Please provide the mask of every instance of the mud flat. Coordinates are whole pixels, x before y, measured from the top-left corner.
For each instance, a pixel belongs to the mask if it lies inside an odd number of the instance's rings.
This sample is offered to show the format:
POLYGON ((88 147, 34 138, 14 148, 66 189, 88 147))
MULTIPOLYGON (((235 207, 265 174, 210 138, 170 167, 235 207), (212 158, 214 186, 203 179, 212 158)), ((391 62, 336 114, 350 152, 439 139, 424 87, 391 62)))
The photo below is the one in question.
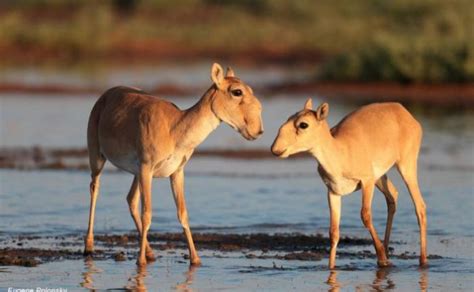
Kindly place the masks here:
MULTIPOLYGON (((88 152, 86 148, 45 148, 44 147, 28 147, 0 148, 0 168, 15 169, 65 169, 88 170, 88 152)), ((274 157, 269 150, 265 149, 226 150, 224 149, 211 149, 207 150, 203 149, 195 152, 193 157, 209 157, 235 159, 269 159, 274 157)), ((309 155, 294 155, 295 158, 309 157, 309 155)))
MULTIPOLYGON (((268 96, 274 96, 280 94, 305 94, 313 96, 322 96, 329 100, 349 102, 359 104, 374 102, 394 101, 409 105, 422 105, 430 107, 446 107, 458 109, 474 109, 474 84, 470 83, 450 84, 409 84, 374 82, 335 82, 321 81, 308 79, 308 80, 296 82, 292 81, 286 82, 266 83, 254 87, 255 92, 268 96)), ((98 96, 104 92, 104 88, 89 86, 79 86, 60 84, 40 84, 34 85, 17 82, 5 82, 0 84, 0 94, 49 94, 61 96, 66 95, 72 96, 85 94, 98 96)), ((143 89, 151 94, 161 96, 190 97, 206 88, 196 85, 186 85, 174 83, 163 83, 143 89)))
MULTIPOLYGON (((196 233, 193 237, 200 250, 211 251, 217 258, 226 256, 226 252, 237 253, 242 257, 250 259, 268 259, 310 261, 318 261, 328 256, 329 239, 320 234, 314 235, 307 235, 296 233, 274 234, 234 234, 196 233)), ((78 260, 83 259, 82 248, 83 241, 81 236, 20 236, 6 238, 0 242, 0 266, 16 266, 33 267, 45 263, 66 260, 78 260)), ((96 235, 95 239, 97 248, 92 257, 95 260, 109 260, 122 261, 135 259, 138 251, 138 238, 136 234, 118 234, 114 235, 96 235)), ((184 236, 179 233, 150 233, 149 242, 159 255, 164 252, 171 253, 181 253, 183 259, 187 259, 186 244, 184 236)), ((375 254, 371 250, 372 240, 353 237, 344 237, 340 240, 338 257, 343 258, 356 259, 375 258, 375 254)), ((407 252, 392 254, 392 258, 401 259, 416 259, 417 255, 407 252)), ((438 259, 443 257, 436 255, 430 255, 430 259, 438 259)), ((395 241, 395 245, 404 244, 395 241)))

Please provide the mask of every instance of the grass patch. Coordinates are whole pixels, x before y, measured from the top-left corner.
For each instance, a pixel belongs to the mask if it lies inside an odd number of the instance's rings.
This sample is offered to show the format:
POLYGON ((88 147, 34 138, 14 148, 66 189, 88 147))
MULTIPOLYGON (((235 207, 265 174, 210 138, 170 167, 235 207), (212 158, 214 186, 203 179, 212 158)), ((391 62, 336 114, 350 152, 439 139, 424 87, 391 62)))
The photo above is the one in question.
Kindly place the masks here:
POLYGON ((317 76, 322 79, 362 81, 439 82, 466 82, 474 80, 474 33, 472 28, 473 20, 474 2, 469 0, 404 0, 384 1, 380 0, 340 1, 321 0, 317 1, 305 0, 294 1, 286 0, 181 0, 177 1, 155 0, 144 1, 122 0, 95 1, 89 0, 65 1, 59 0, 19 0, 0 3, 0 53, 7 59, 9 54, 17 50, 33 54, 27 60, 36 60, 43 56, 62 61, 69 60, 103 59, 112 56, 124 48, 137 47, 153 52, 176 47, 184 51, 225 52, 229 55, 240 54, 244 56, 253 51, 275 51, 288 56, 288 62, 300 52, 311 52, 324 57, 317 76))

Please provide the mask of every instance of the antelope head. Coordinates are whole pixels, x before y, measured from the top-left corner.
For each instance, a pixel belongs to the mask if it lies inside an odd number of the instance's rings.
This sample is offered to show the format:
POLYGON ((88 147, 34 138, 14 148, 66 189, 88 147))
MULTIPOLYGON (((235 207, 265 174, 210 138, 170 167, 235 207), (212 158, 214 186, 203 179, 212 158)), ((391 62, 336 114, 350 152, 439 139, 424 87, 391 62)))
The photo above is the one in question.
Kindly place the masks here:
POLYGON ((229 66, 225 76, 222 67, 215 62, 212 67, 211 78, 214 83, 216 90, 211 106, 214 113, 219 119, 227 124, 240 133, 246 140, 256 140, 263 132, 263 125, 261 115, 262 107, 260 102, 254 95, 252 89, 237 77, 236 78, 233 71, 229 66))
POLYGON ((289 117, 289 118, 280 128, 277 136, 271 148, 273 154, 281 158, 286 158, 293 154, 310 151, 315 144, 315 140, 318 137, 325 137, 321 134, 328 131, 328 125, 326 121, 329 110, 329 105, 326 103, 321 104, 316 111, 312 111, 312 101, 310 97, 306 102, 302 110, 289 117))

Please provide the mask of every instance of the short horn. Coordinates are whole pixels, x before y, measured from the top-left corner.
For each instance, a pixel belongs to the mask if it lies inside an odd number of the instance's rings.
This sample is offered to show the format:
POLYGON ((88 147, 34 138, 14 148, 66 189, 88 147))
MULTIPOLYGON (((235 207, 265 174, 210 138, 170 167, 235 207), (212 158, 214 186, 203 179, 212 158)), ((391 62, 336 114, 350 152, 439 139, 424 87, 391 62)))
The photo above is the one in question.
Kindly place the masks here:
POLYGON ((235 77, 235 74, 232 68, 231 67, 227 67, 226 76, 227 77, 235 77))
POLYGON ((309 97, 305 103, 304 108, 304 109, 308 110, 312 110, 313 106, 311 97, 310 99, 309 97))

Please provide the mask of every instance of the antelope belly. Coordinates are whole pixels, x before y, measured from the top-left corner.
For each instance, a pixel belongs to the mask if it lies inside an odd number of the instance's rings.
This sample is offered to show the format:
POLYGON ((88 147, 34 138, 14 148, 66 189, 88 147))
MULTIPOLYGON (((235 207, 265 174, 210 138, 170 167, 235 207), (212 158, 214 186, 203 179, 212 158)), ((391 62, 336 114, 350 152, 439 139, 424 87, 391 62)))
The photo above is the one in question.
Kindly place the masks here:
POLYGON ((168 177, 176 171, 180 166, 186 162, 186 156, 184 155, 175 154, 171 155, 167 158, 159 163, 158 163, 154 169, 153 174, 154 177, 168 177))

